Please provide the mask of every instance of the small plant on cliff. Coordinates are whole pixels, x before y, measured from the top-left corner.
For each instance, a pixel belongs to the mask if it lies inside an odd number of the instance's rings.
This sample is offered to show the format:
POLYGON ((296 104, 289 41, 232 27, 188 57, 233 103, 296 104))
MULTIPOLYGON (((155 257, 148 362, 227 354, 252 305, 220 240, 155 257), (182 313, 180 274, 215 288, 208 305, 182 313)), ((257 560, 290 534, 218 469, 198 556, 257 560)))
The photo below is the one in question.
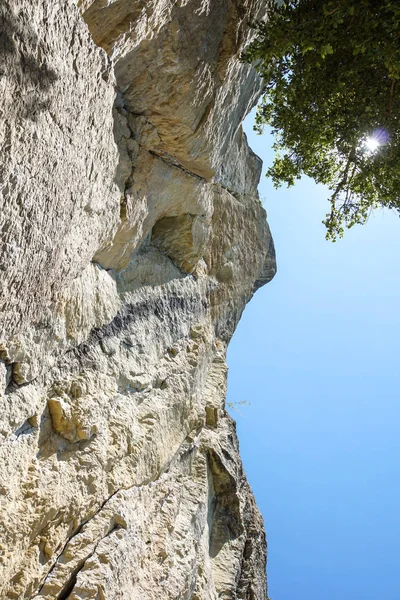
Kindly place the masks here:
POLYGON ((251 404, 249 401, 245 400, 240 400, 238 401, 227 401, 226 404, 231 411, 237 412, 242 415, 243 415, 242 410, 241 412, 240 407, 246 406, 250 406, 251 404))
POLYGON ((382 206, 400 211, 400 3, 395 0, 286 0, 278 5, 272 0, 267 0, 268 10, 267 21, 254 24, 258 36, 241 58, 254 65, 265 81, 264 93, 258 108, 255 129, 261 132, 264 125, 271 125, 275 137, 276 158, 267 173, 278 188, 283 182, 290 186, 304 174, 327 186, 330 191, 330 211, 323 222, 327 229, 326 238, 334 241, 343 235, 344 229, 366 221, 372 209, 382 206))

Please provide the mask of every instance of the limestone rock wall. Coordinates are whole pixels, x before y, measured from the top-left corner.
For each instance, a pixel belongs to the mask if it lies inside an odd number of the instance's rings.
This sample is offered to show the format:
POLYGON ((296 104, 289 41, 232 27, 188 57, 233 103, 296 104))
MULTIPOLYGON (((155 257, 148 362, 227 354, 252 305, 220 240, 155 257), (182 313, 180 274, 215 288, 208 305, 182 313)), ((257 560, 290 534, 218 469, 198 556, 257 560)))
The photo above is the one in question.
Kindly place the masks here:
POLYGON ((0 160, 0 288, 0 598, 188 600, 266 600, 266 548, 263 524, 241 466, 234 423, 225 411, 226 348, 242 312, 255 290, 273 277, 276 269, 272 238, 257 193, 261 162, 250 150, 240 124, 258 97, 261 85, 252 69, 237 59, 249 38, 248 21, 262 15, 263 0, 36 0, 3 0, 0 10, 0 139, 3 150, 0 160))

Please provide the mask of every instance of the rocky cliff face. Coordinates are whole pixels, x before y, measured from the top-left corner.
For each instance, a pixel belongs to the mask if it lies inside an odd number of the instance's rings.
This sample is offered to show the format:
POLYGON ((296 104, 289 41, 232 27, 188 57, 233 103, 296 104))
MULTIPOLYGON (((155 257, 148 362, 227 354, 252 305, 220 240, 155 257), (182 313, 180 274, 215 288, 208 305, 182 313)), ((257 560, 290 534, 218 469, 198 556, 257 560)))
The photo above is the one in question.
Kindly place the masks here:
POLYGON ((226 347, 243 310, 256 288, 270 280, 276 271, 273 244, 257 192, 261 161, 249 149, 240 122, 258 98, 259 83, 253 70, 237 60, 249 37, 247 22, 262 15, 263 0, 36 0, 3 0, 0 9, 0 143, 1 234, 0 273, 0 599, 82 599, 266 600, 266 546, 262 522, 241 466, 234 423, 225 411, 226 347))

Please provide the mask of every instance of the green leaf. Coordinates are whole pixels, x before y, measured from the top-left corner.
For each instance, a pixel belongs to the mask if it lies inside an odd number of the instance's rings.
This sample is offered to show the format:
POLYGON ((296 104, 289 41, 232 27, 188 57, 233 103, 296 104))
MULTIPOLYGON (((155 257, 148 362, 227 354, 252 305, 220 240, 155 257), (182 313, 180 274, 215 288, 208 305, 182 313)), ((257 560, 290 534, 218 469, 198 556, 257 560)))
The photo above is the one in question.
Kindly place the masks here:
POLYGON ((287 0, 280 5, 268 0, 269 21, 255 24, 257 38, 244 54, 244 59, 252 63, 265 81, 264 94, 259 105, 256 120, 256 128, 260 133, 264 125, 269 125, 274 133, 277 156, 267 172, 275 187, 294 184, 303 174, 327 186, 331 192, 330 209, 324 221, 327 231, 327 239, 334 241, 343 236, 344 228, 365 223, 372 209, 383 206, 400 212, 400 47, 399 43, 400 9, 399 2, 368 0, 287 0), (379 135, 382 143, 376 151, 370 152, 366 144, 367 137, 379 135))

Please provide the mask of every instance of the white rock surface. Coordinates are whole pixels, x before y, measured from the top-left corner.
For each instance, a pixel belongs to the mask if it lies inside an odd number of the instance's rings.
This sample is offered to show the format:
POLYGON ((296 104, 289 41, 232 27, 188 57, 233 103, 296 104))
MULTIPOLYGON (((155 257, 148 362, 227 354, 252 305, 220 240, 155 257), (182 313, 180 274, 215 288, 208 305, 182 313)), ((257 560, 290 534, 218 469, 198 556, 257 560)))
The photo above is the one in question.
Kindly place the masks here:
POLYGON ((90 261, 95 251, 112 238, 117 221, 120 193, 114 181, 114 171, 119 157, 113 139, 113 121, 111 109, 115 95, 112 75, 104 52, 95 46, 73 3, 17 0, 2 0, 0 11, 2 25, 0 48, 0 145, 2 149, 0 172, 2 207, 0 214, 1 247, 0 258, 0 310, 3 320, 0 341, 23 329, 48 307, 55 292, 72 281, 90 261))
POLYGON ((273 242, 256 192, 261 162, 249 149, 240 122, 256 100, 261 86, 251 68, 237 61, 249 35, 247 22, 262 14, 263 0, 115 0, 49 1, 6 0, 1 4, 0 72, 0 140, 4 149, 0 162, 0 188, 2 193, 0 276, 0 598, 172 600, 266 600, 266 547, 262 521, 241 466, 234 423, 225 411, 226 348, 244 308, 256 288, 272 279, 276 269, 273 242))

